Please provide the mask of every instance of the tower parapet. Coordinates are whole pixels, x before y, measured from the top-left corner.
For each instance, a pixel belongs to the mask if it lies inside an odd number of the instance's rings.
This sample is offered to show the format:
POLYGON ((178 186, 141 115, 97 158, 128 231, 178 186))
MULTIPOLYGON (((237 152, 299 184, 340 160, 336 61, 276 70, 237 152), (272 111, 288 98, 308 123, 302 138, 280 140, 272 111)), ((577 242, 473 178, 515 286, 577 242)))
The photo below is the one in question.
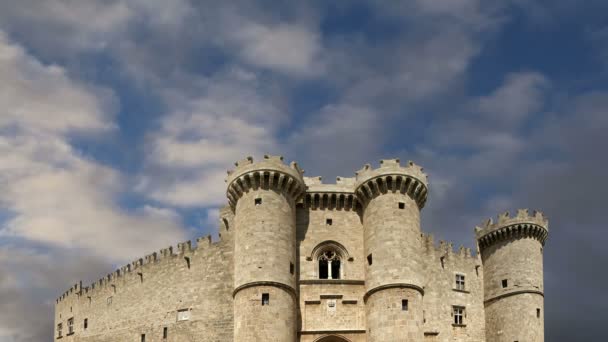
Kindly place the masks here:
POLYGON ((520 209, 515 216, 511 217, 508 212, 499 215, 497 223, 490 219, 480 227, 475 227, 476 235, 484 270, 484 300, 486 327, 486 340, 500 342, 523 341, 540 342, 544 341, 544 300, 543 277, 543 248, 548 235, 548 220, 541 212, 537 211, 530 215, 528 209, 520 209))
POLYGON ((427 191, 428 184, 427 175, 423 172, 423 168, 408 160, 407 166, 400 166, 400 159, 385 159, 380 161, 380 167, 375 169, 369 164, 365 164, 363 168, 356 172, 356 181, 355 186, 357 197, 365 204, 377 195, 388 192, 395 192, 406 193, 415 200, 420 209, 424 207, 427 197, 427 191))
POLYGON ((495 242, 499 241, 519 235, 536 238, 543 246, 548 236, 548 220, 541 211, 534 211, 531 216, 528 209, 519 209, 516 215, 511 217, 508 211, 498 215, 498 219, 495 223, 491 217, 481 225, 475 228, 476 236, 480 249, 484 249, 495 242))
POLYGON ((296 199, 298 199, 305 190, 305 184, 302 176, 304 172, 296 162, 292 162, 288 165, 284 164, 282 156, 277 156, 265 155, 261 161, 254 162, 254 158, 250 156, 240 161, 235 163, 236 169, 227 171, 228 175, 226 181, 228 185, 227 190, 227 196, 231 207, 234 208, 239 198, 245 193, 252 189, 262 188, 267 189, 271 188, 283 191, 296 199))

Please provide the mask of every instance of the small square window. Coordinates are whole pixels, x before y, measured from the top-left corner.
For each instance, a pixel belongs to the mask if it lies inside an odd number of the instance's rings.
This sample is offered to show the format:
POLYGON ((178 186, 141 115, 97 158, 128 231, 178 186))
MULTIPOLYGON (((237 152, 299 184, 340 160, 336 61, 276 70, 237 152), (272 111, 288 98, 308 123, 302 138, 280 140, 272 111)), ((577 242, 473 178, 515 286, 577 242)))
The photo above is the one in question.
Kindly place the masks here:
POLYGON ((177 321, 185 321, 190 319, 190 311, 187 309, 181 309, 177 311, 177 321))
POLYGON ((454 324, 457 325, 464 325, 465 308, 460 306, 453 306, 453 310, 454 324))
POLYGON ((367 257, 368 265, 372 265, 373 261, 372 256, 372 254, 369 254, 367 257))
POLYGON ((398 204, 398 208, 401 209, 405 209, 405 203, 403 202, 399 202, 398 204))
POLYGON ((459 290, 465 290, 465 276, 461 274, 456 274, 455 277, 456 289, 459 290))
POLYGON ((407 299, 403 299, 401 303, 401 307, 402 311, 408 311, 408 301, 407 299))
POLYGON ((326 225, 331 226, 333 224, 333 220, 331 218, 327 218, 326 221, 326 225))
POLYGON ((508 285, 508 281, 507 279, 503 279, 502 282, 502 288, 506 288, 508 285))
POLYGON ((262 306, 269 305, 269 293, 263 293, 262 296, 262 306))
POLYGON ((255 205, 258 206, 262 204, 262 199, 260 198, 256 198, 254 201, 255 205))

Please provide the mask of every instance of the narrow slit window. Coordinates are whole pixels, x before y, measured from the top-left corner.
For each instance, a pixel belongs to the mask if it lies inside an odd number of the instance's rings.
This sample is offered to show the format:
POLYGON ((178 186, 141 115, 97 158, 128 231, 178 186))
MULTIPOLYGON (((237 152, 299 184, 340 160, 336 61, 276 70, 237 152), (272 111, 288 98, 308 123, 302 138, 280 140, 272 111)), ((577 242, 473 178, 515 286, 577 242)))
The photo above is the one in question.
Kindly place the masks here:
POLYGON ((62 337, 62 323, 58 323, 60 324, 57 324, 57 337, 62 337))
POLYGON ((407 299, 403 299, 401 303, 401 307, 402 311, 408 311, 408 301, 407 299))
POLYGON ((290 274, 292 274, 293 275, 295 271, 295 267, 293 263, 290 262, 290 274))
POLYGON ((262 306, 270 305, 269 304, 269 293, 263 293, 262 296, 262 306))
POLYGON ((85 331, 88 327, 88 318, 85 318, 84 321, 83 326, 85 331))
POLYGON ((398 204, 398 208, 401 209, 405 209, 405 203, 403 202, 399 202, 398 204))
POLYGON ((331 218, 327 218, 326 221, 326 225, 331 226, 333 224, 333 220, 331 218))
POLYGON ((74 319, 73 317, 69 319, 68 319, 67 323, 68 329, 68 335, 70 335, 74 333, 74 319))
POLYGON ((163 339, 167 339, 168 335, 168 329, 169 328, 165 327, 163 329, 163 339))
POLYGON ((190 264, 191 266, 190 262, 190 258, 188 257, 184 257, 184 258, 186 262, 187 268, 190 269, 190 264))
POLYGON ((367 257, 367 259, 368 265, 372 265, 373 261, 372 254, 369 254, 367 257))
POLYGON ((507 279, 503 279, 502 282, 502 288, 506 288, 508 285, 508 281, 507 279))
POLYGON ((141 342, 145 342, 146 340, 146 335, 145 334, 141 334, 141 342))
POLYGON ((143 273, 138 272, 138 275, 140 279, 140 283, 143 283, 143 273))
POLYGON ((261 198, 257 198, 254 200, 254 204, 257 206, 261 205, 262 204, 262 200, 261 198))
POLYGON ((541 313, 541 309, 539 308, 537 308, 536 311, 537 318, 540 318, 541 313))

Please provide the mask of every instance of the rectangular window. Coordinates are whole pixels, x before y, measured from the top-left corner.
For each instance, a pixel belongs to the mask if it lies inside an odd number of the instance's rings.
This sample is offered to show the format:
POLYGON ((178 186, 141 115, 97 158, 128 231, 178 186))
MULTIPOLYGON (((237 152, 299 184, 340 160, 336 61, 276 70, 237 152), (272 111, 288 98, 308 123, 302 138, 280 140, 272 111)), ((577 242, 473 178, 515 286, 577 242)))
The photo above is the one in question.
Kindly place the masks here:
POLYGON ((457 325, 464 325, 464 318, 465 308, 460 306, 454 306, 453 308, 454 324, 457 325))
POLYGON ((295 271, 295 267, 293 263, 290 263, 290 273, 293 275, 295 271))
POLYGON ((262 204, 262 199, 260 198, 256 198, 254 201, 255 205, 258 206, 262 204))
POLYGON ((408 311, 408 301, 407 299, 403 299, 401 304, 402 310, 403 311, 408 311))
POLYGON ((329 219, 326 219, 326 225, 331 226, 333 224, 333 220, 331 218, 327 218, 329 219))
POLYGON ((74 327, 73 326, 74 318, 73 317, 69 319, 68 319, 67 323, 68 329, 68 334, 73 334, 74 330, 73 329, 74 327))
POLYGON ((184 321, 189 320, 190 316, 190 311, 187 309, 181 309, 177 311, 177 321, 184 321))
POLYGON ((399 202, 398 204, 398 208, 400 209, 404 209, 405 207, 405 203, 403 202, 399 202))
POLYGON ((508 282, 507 279, 503 279, 502 282, 502 288, 506 288, 508 286, 508 282))
POLYGON ((145 334, 141 334, 141 342, 145 342, 146 340, 146 335, 145 334))
POLYGON ((262 303, 263 307, 265 305, 269 305, 269 293, 263 293, 262 296, 262 303))
POLYGON ((88 320, 86 317, 84 320, 84 324, 83 325, 85 331, 88 327, 88 320))
POLYGON ((163 339, 167 339, 168 335, 168 329, 169 328, 165 327, 163 329, 163 339))
POLYGON ((62 323, 58 323, 60 324, 57 324, 57 335, 58 337, 62 337, 62 323))
POLYGON ((372 265, 373 260, 372 258, 372 254, 369 254, 367 257, 368 265, 372 265))
POLYGON ((465 276, 461 274, 456 274, 455 277, 456 285, 456 289, 459 290, 465 290, 465 276))
POLYGON ((536 310, 537 318, 540 318, 541 310, 542 309, 538 308, 536 310))

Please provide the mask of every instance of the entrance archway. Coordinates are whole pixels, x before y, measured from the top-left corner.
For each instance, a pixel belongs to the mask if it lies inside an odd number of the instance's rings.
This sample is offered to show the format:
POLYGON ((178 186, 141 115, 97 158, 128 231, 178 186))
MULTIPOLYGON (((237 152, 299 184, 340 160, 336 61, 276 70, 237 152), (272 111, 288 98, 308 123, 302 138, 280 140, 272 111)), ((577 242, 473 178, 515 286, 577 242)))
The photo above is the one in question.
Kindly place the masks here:
POLYGON ((349 340, 343 337, 335 335, 327 335, 329 336, 324 336, 314 341, 315 342, 350 342, 349 340))

